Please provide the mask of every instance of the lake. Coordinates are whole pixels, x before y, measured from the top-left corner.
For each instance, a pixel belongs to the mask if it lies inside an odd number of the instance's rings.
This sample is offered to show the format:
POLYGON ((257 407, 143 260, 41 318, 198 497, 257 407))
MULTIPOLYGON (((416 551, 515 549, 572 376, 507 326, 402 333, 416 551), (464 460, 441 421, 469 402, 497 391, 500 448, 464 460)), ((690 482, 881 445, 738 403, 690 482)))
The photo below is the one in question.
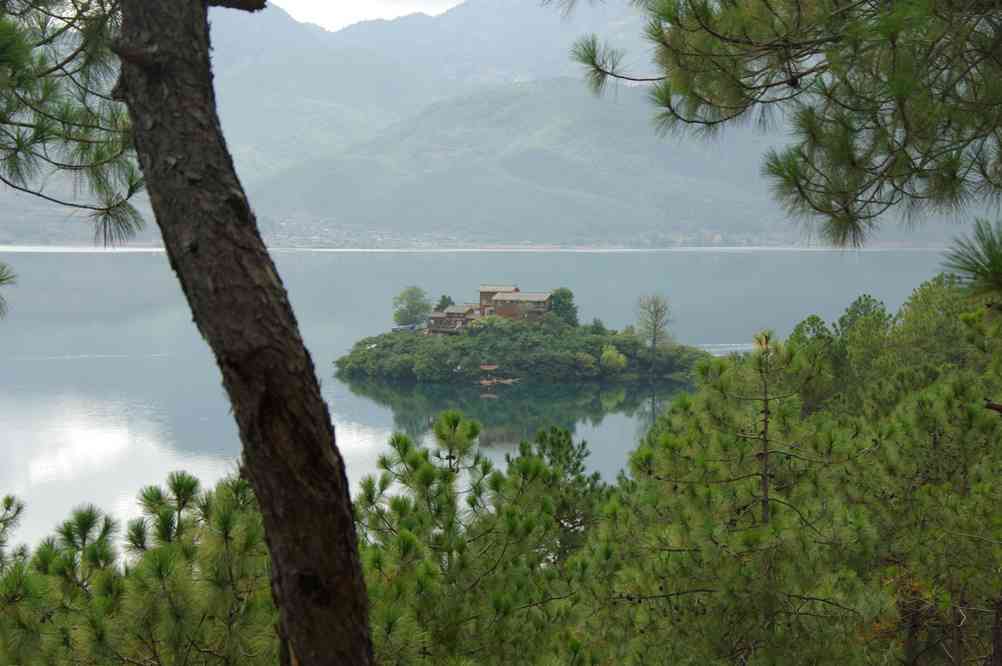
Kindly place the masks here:
MULTIPOLYGON (((496 400, 481 400, 479 388, 424 387, 394 388, 371 383, 349 386, 333 377, 333 361, 361 337, 382 332, 391 325, 391 298, 405 286, 419 284, 436 299, 445 292, 458 302, 475 301, 480 282, 516 283, 526 290, 573 289, 583 322, 597 317, 617 329, 634 321, 634 305, 639 295, 661 291, 673 305, 673 333, 678 340, 718 352, 746 348, 754 332, 769 327, 784 335, 809 314, 835 319, 856 296, 868 292, 896 309, 916 286, 939 271, 939 250, 837 251, 778 249, 687 249, 655 251, 398 251, 278 250, 274 251, 333 413, 338 440, 353 485, 370 471, 390 434, 398 429, 420 436, 435 410, 459 405, 485 423, 484 445, 499 460, 527 432, 550 422, 571 428, 592 447, 591 466, 610 479, 616 475, 652 414, 677 387, 660 387, 653 393, 637 387, 522 387, 496 400)), ((29 506, 16 540, 33 542, 45 535, 78 504, 92 502, 124 519, 136 515, 134 496, 143 485, 162 482, 170 470, 186 469, 208 483, 235 469, 240 445, 214 360, 198 334, 165 256, 161 252, 0 247, 0 260, 14 266, 19 284, 4 291, 11 311, 0 324, 0 410, 4 462, 0 469, 0 494, 17 493, 29 506)))

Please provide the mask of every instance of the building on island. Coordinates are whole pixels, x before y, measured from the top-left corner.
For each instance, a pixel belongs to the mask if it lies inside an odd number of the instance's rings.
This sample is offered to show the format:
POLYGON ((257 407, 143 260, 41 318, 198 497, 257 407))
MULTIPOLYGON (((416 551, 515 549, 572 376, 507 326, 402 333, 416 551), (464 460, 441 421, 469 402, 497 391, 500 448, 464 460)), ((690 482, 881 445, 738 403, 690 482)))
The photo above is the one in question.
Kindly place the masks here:
POLYGON ((552 299, 550 293, 535 293, 516 291, 497 293, 493 299, 493 306, 494 314, 508 319, 519 320, 529 319, 534 320, 539 319, 550 310, 552 299))
POLYGON ((471 323, 483 317, 494 315, 513 320, 537 320, 550 310, 553 296, 549 293, 522 292, 517 285, 481 284, 479 290, 479 303, 470 303, 450 306, 443 311, 433 312, 429 318, 427 329, 428 333, 448 334, 461 332, 471 323))
POLYGON ((470 323, 481 317, 479 305, 475 304, 451 305, 443 311, 433 312, 429 318, 427 330, 432 333, 458 333, 470 323))
POLYGON ((504 293, 519 292, 519 288, 515 285, 499 285, 481 284, 479 290, 480 298, 479 305, 481 314, 484 315, 494 314, 494 306, 493 301, 494 297, 500 293, 504 293))

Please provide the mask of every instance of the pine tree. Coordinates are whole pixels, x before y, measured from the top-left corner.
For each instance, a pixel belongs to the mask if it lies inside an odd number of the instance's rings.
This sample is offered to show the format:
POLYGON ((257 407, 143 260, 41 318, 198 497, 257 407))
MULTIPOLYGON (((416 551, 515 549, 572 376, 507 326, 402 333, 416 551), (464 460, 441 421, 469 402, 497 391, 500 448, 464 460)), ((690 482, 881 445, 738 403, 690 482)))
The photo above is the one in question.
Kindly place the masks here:
POLYGON ((126 239, 142 226, 142 219, 130 200, 143 189, 143 180, 133 160, 131 130, 125 109, 110 98, 116 67, 110 46, 120 26, 116 3, 103 0, 67 4, 58 0, 8 0, 0 17, 0 67, 5 71, 0 88, 0 182, 12 189, 47 200, 54 204, 84 211, 95 224, 96 239, 110 242, 126 239), (48 193, 43 184, 54 173, 74 178, 81 197, 71 199, 48 193))
POLYGON ((112 95, 128 107, 136 151, 171 267, 176 273, 197 326, 217 360, 241 438, 244 472, 254 487, 266 530, 284 655, 302 666, 319 666, 333 661, 359 666, 372 664, 372 647, 367 618, 367 600, 346 471, 310 353, 305 346, 287 292, 260 233, 254 212, 237 174, 219 122, 212 71, 209 6, 220 6, 251 12, 265 9, 266 0, 120 0, 121 31, 114 47, 122 67, 112 95))
POLYGON ((1002 424, 995 413, 981 408, 980 397, 989 388, 982 379, 968 371, 958 371, 910 397, 875 429, 873 453, 858 470, 869 485, 869 504, 881 535, 881 577, 897 598, 897 613, 885 622, 885 633, 901 643, 903 663, 911 665, 940 663, 961 664, 990 657, 1002 661, 1002 643, 992 637, 996 626, 1002 626, 1002 593, 998 584, 1002 557, 1002 525, 997 510, 999 499, 996 480, 1002 471, 1002 453, 997 448, 1002 424))
POLYGON ((125 538, 127 559, 118 554, 118 523, 92 505, 80 507, 28 556, 15 559, 0 571, 0 663, 23 666, 179 664, 198 666, 233 664, 272 665, 278 662, 279 643, 274 628, 277 618, 269 587, 269 562, 260 514, 248 482, 235 478, 222 481, 213 491, 202 492, 196 479, 181 472, 169 476, 166 488, 148 487, 139 494, 143 515, 129 524, 125 538))
POLYGON ((579 325, 578 314, 578 307, 574 301, 574 294, 569 288, 563 287, 553 291, 551 295, 551 312, 558 317, 565 323, 570 326, 576 327, 579 325))
POLYGON ((617 663, 648 663, 648 655, 656 653, 669 663, 854 663, 867 648, 854 635, 882 600, 868 595, 849 562, 848 552, 867 553, 874 536, 864 514, 841 500, 834 475, 860 448, 854 434, 823 418, 804 419, 800 394, 817 375, 817 359, 786 349, 768 332, 756 337, 756 350, 747 358, 714 359, 701 365, 697 392, 676 400, 631 458, 632 478, 622 479, 617 497, 608 505, 601 533, 592 543, 585 575, 603 610, 589 626, 593 654, 617 663))
POLYGON ((649 19, 647 35, 654 48, 655 72, 632 73, 623 69, 624 54, 592 36, 579 41, 574 54, 587 68, 594 88, 601 89, 611 78, 651 84, 660 129, 710 134, 735 123, 788 121, 795 139, 790 147, 768 152, 764 169, 772 180, 777 196, 794 214, 818 219, 822 236, 837 245, 863 244, 883 213, 896 208, 953 212, 979 200, 990 200, 1002 191, 998 170, 1002 144, 997 130, 1002 123, 1001 65, 994 55, 1000 34, 996 7, 990 3, 910 2, 897 3, 782 0, 707 3, 700 0, 638 0, 649 19))
MULTIPOLYGON (((18 524, 24 509, 24 502, 9 494, 0 500, 0 574, 10 563, 12 555, 8 550, 12 531, 18 524)), ((18 552, 12 556, 17 558, 18 552)))
POLYGON ((993 225, 985 220, 977 220, 973 234, 969 237, 960 237, 955 240, 953 246, 947 254, 944 266, 960 278, 973 296, 995 298, 1002 296, 1002 221, 998 221, 993 225))
POLYGON ((380 458, 381 475, 363 480, 357 503, 363 554, 372 605, 370 618, 379 663, 412 664, 484 664, 543 663, 561 651, 557 638, 575 616, 577 595, 567 568, 595 517, 594 506, 603 491, 597 478, 586 476, 583 465, 586 448, 573 444, 566 431, 542 432, 533 443, 523 442, 517 455, 508 457, 505 470, 499 470, 475 448, 480 427, 457 412, 445 412, 434 424, 435 446, 429 449, 400 434, 391 438, 391 453, 380 458))

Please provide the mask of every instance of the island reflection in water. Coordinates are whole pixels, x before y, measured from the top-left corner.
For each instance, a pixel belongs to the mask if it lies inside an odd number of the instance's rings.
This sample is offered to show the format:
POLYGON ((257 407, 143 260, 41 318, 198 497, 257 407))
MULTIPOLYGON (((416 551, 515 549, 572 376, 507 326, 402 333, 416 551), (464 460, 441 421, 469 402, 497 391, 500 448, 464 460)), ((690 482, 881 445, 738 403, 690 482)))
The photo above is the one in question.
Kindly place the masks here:
POLYGON ((566 384, 540 384, 520 383, 487 387, 472 385, 397 383, 371 380, 345 379, 351 392, 391 409, 395 429, 419 441, 429 437, 435 416, 446 410, 455 408, 482 425, 479 444, 499 454, 513 449, 523 440, 532 439, 538 431, 554 427, 565 428, 579 439, 581 432, 598 426, 610 416, 623 415, 634 425, 629 441, 620 443, 617 454, 618 465, 607 469, 593 460, 591 466, 611 480, 623 463, 623 451, 629 451, 649 427, 657 415, 674 395, 690 387, 681 382, 613 384, 592 383, 566 384))

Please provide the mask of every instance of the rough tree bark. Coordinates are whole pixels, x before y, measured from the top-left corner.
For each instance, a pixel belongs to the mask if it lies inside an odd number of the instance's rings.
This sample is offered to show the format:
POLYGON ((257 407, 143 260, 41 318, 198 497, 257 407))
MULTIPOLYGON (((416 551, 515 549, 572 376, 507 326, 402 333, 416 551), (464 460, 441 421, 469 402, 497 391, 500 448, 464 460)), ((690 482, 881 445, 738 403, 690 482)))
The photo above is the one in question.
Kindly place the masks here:
MULTIPOLYGON (((134 127, 136 148, 168 256, 190 305, 197 326, 215 354, 241 435, 245 468, 254 487, 262 511, 273 567, 273 591, 280 613, 281 633, 289 638, 294 661, 304 666, 327 664, 367 665, 373 662, 367 617, 367 602, 343 460, 336 447, 331 419, 285 290, 258 231, 256 220, 234 169, 217 117, 210 61, 210 44, 206 0, 122 0, 122 35, 115 49, 123 62, 115 96, 127 103, 134 127)), ((212 0, 213 4, 251 11, 264 8, 265 0, 212 0)))

